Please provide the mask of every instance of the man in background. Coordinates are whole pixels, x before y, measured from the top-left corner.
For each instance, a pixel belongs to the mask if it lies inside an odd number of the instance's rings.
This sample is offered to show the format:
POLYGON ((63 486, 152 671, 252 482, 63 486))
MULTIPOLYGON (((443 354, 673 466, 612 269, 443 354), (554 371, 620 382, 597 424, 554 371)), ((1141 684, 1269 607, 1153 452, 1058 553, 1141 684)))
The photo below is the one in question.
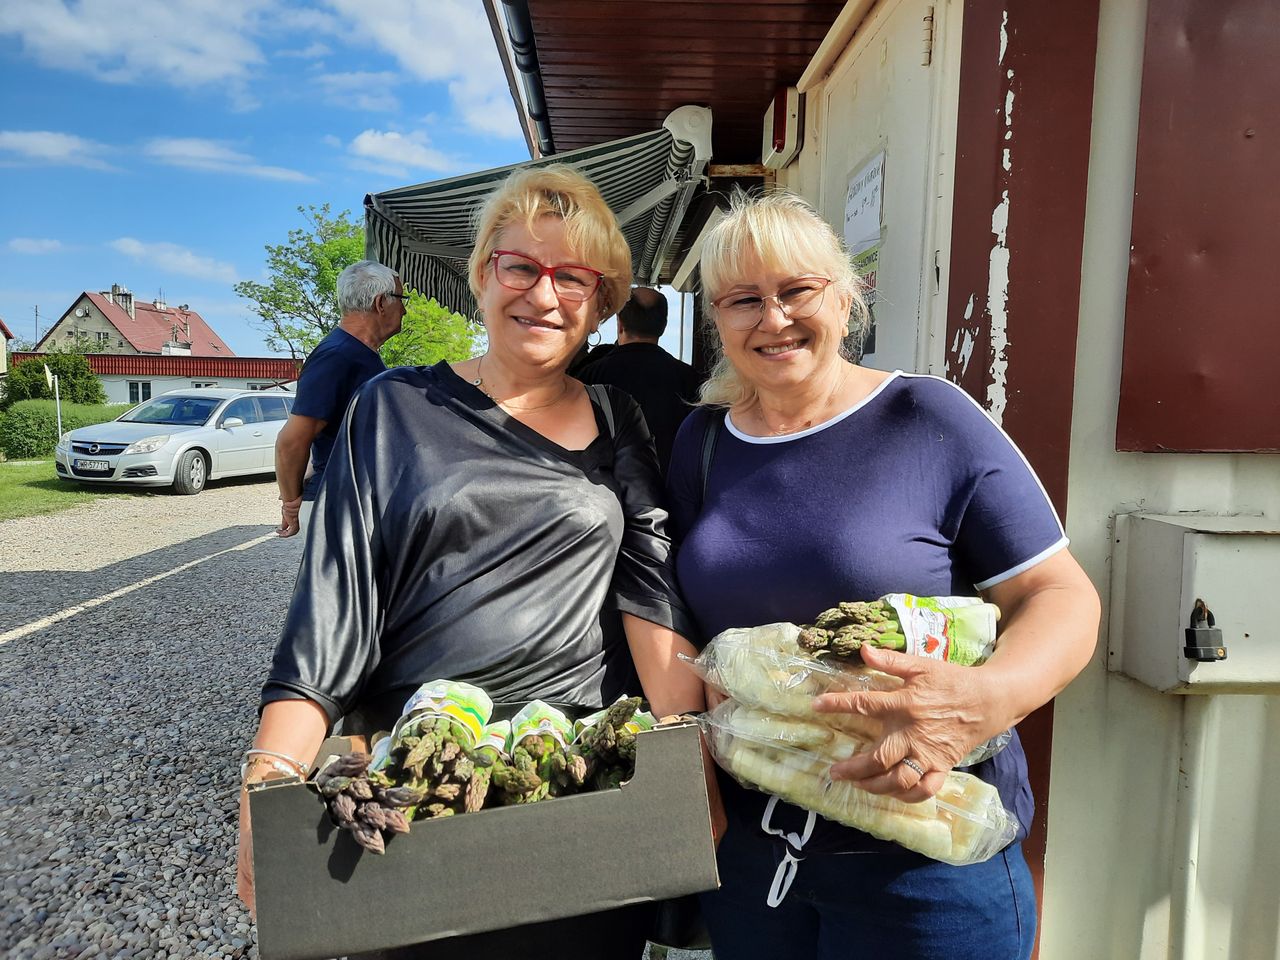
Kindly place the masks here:
POLYGON ((276 474, 283 514, 277 535, 290 538, 305 528, 346 409, 354 395, 366 382, 386 369, 377 350, 400 330, 405 314, 403 283, 389 267, 367 259, 344 268, 337 281, 338 305, 342 315, 339 324, 314 349, 303 366, 291 415, 277 437, 275 449, 276 474))
POLYGON ((700 379, 694 368, 670 355, 658 343, 667 325, 667 300, 658 290, 638 286, 619 313, 617 346, 606 355, 588 364, 576 376, 585 383, 613 384, 630 394, 640 406, 654 439, 660 465, 665 477, 676 432, 697 399, 700 379))

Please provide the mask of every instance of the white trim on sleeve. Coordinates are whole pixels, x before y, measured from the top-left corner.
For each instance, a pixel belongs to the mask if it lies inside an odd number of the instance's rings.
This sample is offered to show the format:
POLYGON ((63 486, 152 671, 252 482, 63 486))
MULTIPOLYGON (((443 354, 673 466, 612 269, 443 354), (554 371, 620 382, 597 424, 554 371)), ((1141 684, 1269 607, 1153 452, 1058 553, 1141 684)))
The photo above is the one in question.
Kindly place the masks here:
POLYGON ((1064 535, 1052 545, 1029 559, 1003 572, 974 585, 977 590, 985 590, 1030 569, 1068 546, 1069 542, 1068 538, 1064 535))

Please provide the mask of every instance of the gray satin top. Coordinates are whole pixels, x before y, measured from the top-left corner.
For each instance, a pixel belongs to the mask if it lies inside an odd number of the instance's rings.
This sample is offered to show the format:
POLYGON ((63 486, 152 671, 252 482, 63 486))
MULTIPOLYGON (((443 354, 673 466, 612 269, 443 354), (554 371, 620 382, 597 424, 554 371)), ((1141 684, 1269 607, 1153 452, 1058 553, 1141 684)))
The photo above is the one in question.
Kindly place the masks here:
POLYGON ((542 699, 576 707, 596 709, 637 686, 618 612, 627 612, 687 635, 692 627, 675 587, 674 566, 654 449, 639 409, 626 394, 608 387, 615 430, 596 406, 599 435, 584 451, 568 451, 517 421, 443 362, 432 367, 396 368, 370 381, 349 407, 319 494, 299 574, 261 702, 304 697, 320 704, 332 722, 353 715, 343 729, 387 729, 417 685, 440 677, 475 683, 500 704, 542 699))

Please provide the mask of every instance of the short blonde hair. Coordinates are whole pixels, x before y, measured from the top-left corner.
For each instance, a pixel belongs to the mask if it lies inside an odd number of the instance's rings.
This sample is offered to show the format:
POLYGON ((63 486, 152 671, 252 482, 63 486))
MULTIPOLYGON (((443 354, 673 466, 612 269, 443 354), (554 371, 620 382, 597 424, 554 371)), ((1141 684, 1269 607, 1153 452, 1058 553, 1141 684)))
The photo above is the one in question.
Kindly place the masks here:
POLYGON ((604 273, 601 289, 601 320, 612 315, 627 301, 632 277, 630 249, 613 213, 590 180, 565 163, 521 169, 514 172, 486 199, 477 216, 475 243, 470 257, 468 278, 472 294, 480 301, 485 271, 505 229, 513 223, 520 222, 533 234, 540 218, 551 215, 564 221, 566 243, 583 264, 604 273))
MULTIPOLYGON (((754 197, 739 189, 732 194, 727 215, 708 232, 703 245, 700 263, 703 309, 710 317, 714 310, 713 302, 724 290, 746 278, 746 264, 754 259, 779 270, 830 277, 833 281, 827 295, 836 293, 850 298, 849 334, 843 339, 842 352, 847 356, 852 344, 861 344, 869 315, 863 293, 864 286, 845 247, 829 224, 802 198, 782 191, 754 197)), ((709 345, 716 360, 710 376, 701 389, 701 403, 729 407, 750 402, 756 398, 756 388, 742 378, 725 356, 715 326, 708 328, 709 345)))

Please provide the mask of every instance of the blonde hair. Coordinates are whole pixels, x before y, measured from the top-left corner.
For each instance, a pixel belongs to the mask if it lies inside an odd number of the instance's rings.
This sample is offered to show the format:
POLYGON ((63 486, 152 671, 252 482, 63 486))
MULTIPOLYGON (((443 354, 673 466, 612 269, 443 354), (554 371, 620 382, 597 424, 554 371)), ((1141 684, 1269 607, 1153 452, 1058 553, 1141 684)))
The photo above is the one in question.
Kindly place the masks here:
POLYGON ((565 225, 565 240, 569 248, 587 265, 605 274, 600 291, 601 320, 615 313, 627 300, 632 277, 630 249, 613 213, 591 181, 567 164, 552 164, 547 166, 521 169, 514 172, 487 198, 477 214, 475 243, 470 257, 468 278, 472 294, 480 301, 485 273, 504 229, 518 221, 534 234, 537 221, 548 215, 561 219, 565 225))
MULTIPOLYGON (((869 315, 861 281, 843 244, 826 221, 803 198, 782 191, 754 197, 739 189, 734 190, 726 216, 709 231, 703 244, 700 266, 703 307, 708 316, 714 311, 713 301, 726 289, 746 278, 746 265, 755 259, 775 270, 830 277, 833 281, 826 295, 838 294, 850 298, 849 334, 842 341, 841 354, 856 362, 869 315)), ((756 388, 743 378, 725 356, 718 333, 713 325, 707 331, 709 351, 717 358, 709 378, 700 390, 702 404, 728 407, 750 403, 756 399, 756 388)))

